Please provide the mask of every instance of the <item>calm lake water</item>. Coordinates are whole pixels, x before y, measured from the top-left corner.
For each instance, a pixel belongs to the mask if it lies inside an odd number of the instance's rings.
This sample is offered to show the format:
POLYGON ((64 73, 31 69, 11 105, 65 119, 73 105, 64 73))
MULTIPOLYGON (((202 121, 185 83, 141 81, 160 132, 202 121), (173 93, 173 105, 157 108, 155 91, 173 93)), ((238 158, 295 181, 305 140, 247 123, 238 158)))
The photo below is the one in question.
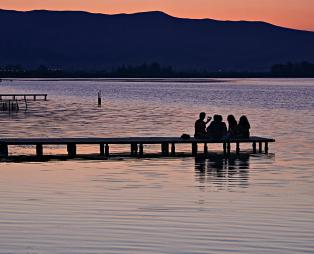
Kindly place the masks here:
MULTIPOLYGON (((69 161, 53 161, 42 163, 0 163, 0 253, 186 253, 314 253, 314 79, 232 79, 213 82, 202 80, 50 80, 6 80, 0 83, 0 93, 48 93, 48 101, 29 102, 27 112, 22 102, 20 113, 0 112, 0 132, 2 137, 69 137, 168 136, 179 136, 183 133, 193 133, 193 126, 200 110, 212 114, 219 113, 226 117, 230 112, 239 117, 245 113, 251 122, 253 135, 273 137, 278 141, 270 146, 270 154, 254 155, 248 153, 245 146, 240 157, 223 160, 220 154, 214 154, 207 159, 181 158, 161 158, 141 159, 117 158, 104 161, 73 160, 69 161), (97 108, 97 91, 102 89, 103 107, 97 108)), ((34 153, 33 147, 14 147, 10 153, 34 153)), ((84 146, 77 149, 81 153, 97 151, 97 147, 84 146)), ((65 152, 65 148, 47 147, 44 153, 65 152)), ((113 147, 114 152, 129 148, 113 147)), ((212 146, 211 150, 221 151, 221 147, 212 146)))

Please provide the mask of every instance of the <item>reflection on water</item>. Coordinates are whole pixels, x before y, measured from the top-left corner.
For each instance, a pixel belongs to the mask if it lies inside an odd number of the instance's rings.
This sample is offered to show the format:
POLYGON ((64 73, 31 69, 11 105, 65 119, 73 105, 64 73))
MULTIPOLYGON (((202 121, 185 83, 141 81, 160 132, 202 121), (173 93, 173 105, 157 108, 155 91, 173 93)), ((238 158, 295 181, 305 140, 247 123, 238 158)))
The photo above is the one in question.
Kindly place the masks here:
MULTIPOLYGON (((70 137, 165 136, 179 136, 183 133, 193 133, 193 124, 202 110, 212 115, 218 113, 225 116, 232 113, 237 117, 245 113, 251 122, 253 135, 274 137, 278 141, 270 146, 270 152, 277 155, 255 155, 245 153, 253 148, 248 145, 241 145, 242 154, 225 159, 218 154, 211 154, 205 158, 177 158, 111 159, 104 161, 73 160, 30 163, 0 163, 0 253, 76 253, 88 254, 119 253, 207 253, 278 253, 282 254, 313 253, 314 247, 314 103, 314 79, 236 79, 213 83, 199 82, 151 81, 131 82, 98 80, 46 81, 3 81, 0 85, 0 93, 27 92, 48 93, 48 102, 30 102, 28 111, 15 114, 0 113, 0 135, 6 137, 70 137), (103 93, 103 107, 97 107, 97 92, 101 89, 103 93)), ((98 152, 98 147, 78 147, 78 153, 98 152)), ((209 151, 221 151, 221 146, 210 145, 209 151)), ((47 155, 57 148, 52 146, 44 148, 47 155)), ((157 147, 145 147, 145 151, 152 149, 161 149, 157 147)), ((178 151, 184 151, 184 147, 178 146, 178 151)), ((112 147, 114 153, 120 147, 112 147)), ((60 148, 62 154, 66 148, 60 148)))
POLYGON ((195 157, 195 162, 196 180, 202 184, 206 182, 211 183, 215 185, 219 188, 237 186, 247 188, 249 184, 249 166, 250 154, 246 153, 243 153, 239 155, 230 155, 227 159, 224 155, 212 153, 205 157, 201 156, 195 157))

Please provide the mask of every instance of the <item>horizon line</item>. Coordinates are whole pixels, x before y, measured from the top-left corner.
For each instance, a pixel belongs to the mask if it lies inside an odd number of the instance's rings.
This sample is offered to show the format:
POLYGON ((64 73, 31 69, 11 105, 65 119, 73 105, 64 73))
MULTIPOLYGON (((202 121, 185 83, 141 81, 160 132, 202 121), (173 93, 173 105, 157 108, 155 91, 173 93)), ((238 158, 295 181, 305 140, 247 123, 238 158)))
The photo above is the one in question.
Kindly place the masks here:
POLYGON ((8 9, 4 9, 0 8, 0 11, 4 11, 27 12, 43 11, 58 12, 78 12, 90 14, 101 15, 115 16, 116 15, 132 15, 150 13, 155 13, 153 12, 161 13, 170 17, 177 18, 177 19, 198 20, 210 20, 220 22, 248 22, 263 23, 282 28, 301 31, 310 32, 314 32, 314 30, 310 30, 297 28, 288 27, 261 20, 233 20, 213 19, 208 17, 206 18, 198 18, 180 17, 173 15, 170 14, 164 11, 156 10, 146 11, 132 12, 108 13, 99 12, 95 12, 84 10, 73 10, 65 9, 61 10, 47 9, 30 9, 24 10, 8 9))

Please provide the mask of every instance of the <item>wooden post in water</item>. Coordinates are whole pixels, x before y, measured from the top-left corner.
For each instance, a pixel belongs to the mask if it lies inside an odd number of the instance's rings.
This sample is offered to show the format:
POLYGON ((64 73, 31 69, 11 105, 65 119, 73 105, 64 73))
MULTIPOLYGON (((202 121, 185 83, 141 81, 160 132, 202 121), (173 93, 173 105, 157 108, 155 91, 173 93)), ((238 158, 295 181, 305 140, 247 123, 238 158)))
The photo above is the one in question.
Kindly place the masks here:
POLYGON ((256 150, 256 142, 253 142, 253 146, 252 144, 253 148, 253 152, 255 155, 257 151, 256 150))
POLYGON ((226 142, 223 142, 223 151, 224 155, 227 155, 227 146, 226 142))
POLYGON ((204 154, 207 155, 208 155, 208 147, 207 143, 204 143, 204 154))
POLYGON ((169 154, 169 143, 162 143, 161 145, 162 155, 168 156, 169 154))
POLYGON ((132 155, 137 155, 138 153, 138 145, 135 143, 131 143, 130 147, 131 145, 131 155, 134 156, 132 155))
POLYGON ((110 145, 106 144, 105 149, 105 156, 108 157, 109 157, 110 153, 109 146, 110 145))
POLYGON ((103 143, 101 143, 100 146, 100 156, 104 156, 105 154, 105 147, 103 143))
POLYGON ((265 142, 265 154, 268 154, 268 150, 269 150, 268 146, 268 142, 265 142))
POLYGON ((74 158, 76 155, 76 144, 70 143, 66 145, 68 146, 67 147, 68 155, 70 158, 74 158))
POLYGON ((195 142, 193 142, 192 145, 192 154, 193 156, 197 156, 198 150, 198 144, 195 142))
POLYGON ((231 151, 231 144, 229 141, 227 144, 227 154, 230 155, 231 151))
POLYGON ((240 144, 238 141, 236 144, 236 153, 239 154, 240 152, 240 144))
POLYGON ((38 157, 42 157, 43 155, 43 145, 41 144, 37 144, 36 147, 36 156, 38 157))
POLYGON ((175 156, 176 153, 175 148, 175 143, 172 143, 171 146, 171 155, 174 156, 175 156))
POLYGON ((102 102, 101 95, 101 90, 99 90, 98 93, 98 107, 101 107, 102 102))
POLYGON ((8 158, 8 145, 5 143, 0 143, 0 154, 2 158, 8 158))
POLYGON ((144 148, 143 144, 140 144, 139 147, 139 155, 142 156, 143 156, 144 152, 144 148))
POLYGON ((259 142, 259 153, 262 153, 262 142, 259 142))
POLYGON ((25 111, 27 111, 28 107, 26 97, 24 97, 25 107, 25 111))

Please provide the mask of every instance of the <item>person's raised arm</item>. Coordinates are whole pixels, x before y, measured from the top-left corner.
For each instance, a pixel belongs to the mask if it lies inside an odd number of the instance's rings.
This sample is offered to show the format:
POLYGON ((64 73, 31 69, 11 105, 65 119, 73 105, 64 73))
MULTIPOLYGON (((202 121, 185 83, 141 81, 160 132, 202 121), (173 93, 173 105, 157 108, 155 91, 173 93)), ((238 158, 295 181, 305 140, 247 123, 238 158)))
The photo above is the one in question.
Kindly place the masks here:
POLYGON ((212 120, 212 119, 213 118, 209 116, 207 119, 206 125, 207 124, 212 120))

